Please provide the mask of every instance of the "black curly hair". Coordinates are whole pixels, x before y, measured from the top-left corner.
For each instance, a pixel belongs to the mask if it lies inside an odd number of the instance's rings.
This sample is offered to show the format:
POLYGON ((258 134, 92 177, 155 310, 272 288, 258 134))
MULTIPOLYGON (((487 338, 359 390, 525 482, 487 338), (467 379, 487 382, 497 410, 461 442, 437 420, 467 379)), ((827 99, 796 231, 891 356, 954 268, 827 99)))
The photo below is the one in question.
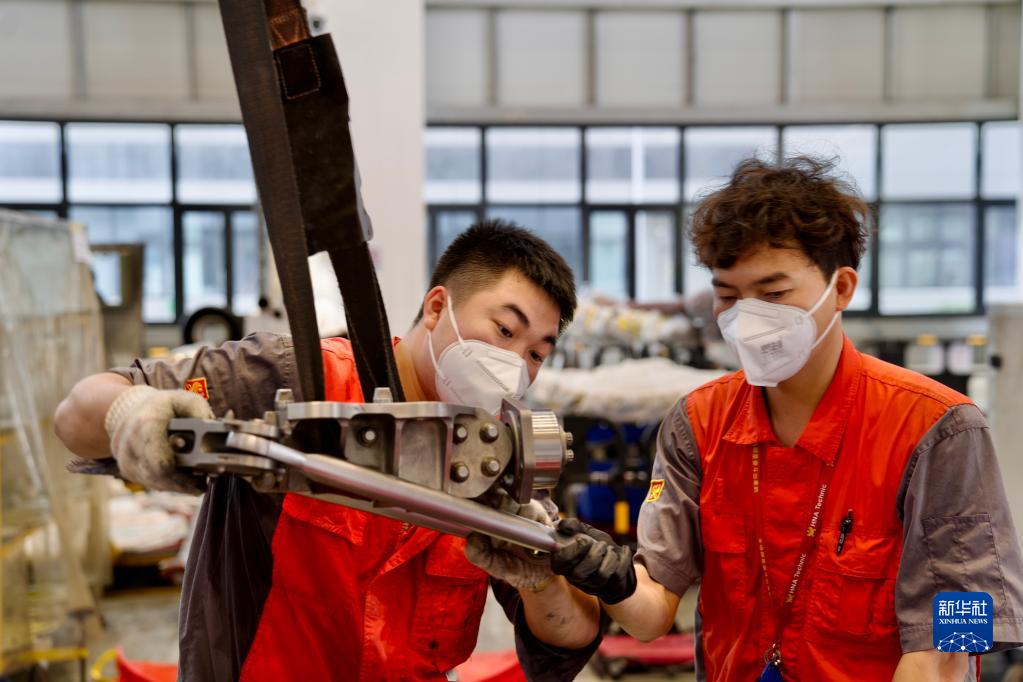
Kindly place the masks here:
POLYGON ((834 160, 797 155, 774 165, 756 158, 744 160, 736 168, 728 184, 701 200, 693 214, 689 232, 694 251, 701 263, 711 268, 728 268, 751 251, 763 245, 781 248, 796 246, 829 278, 837 268, 847 266, 858 268, 866 247, 871 221, 871 213, 868 205, 851 185, 834 175, 834 160))

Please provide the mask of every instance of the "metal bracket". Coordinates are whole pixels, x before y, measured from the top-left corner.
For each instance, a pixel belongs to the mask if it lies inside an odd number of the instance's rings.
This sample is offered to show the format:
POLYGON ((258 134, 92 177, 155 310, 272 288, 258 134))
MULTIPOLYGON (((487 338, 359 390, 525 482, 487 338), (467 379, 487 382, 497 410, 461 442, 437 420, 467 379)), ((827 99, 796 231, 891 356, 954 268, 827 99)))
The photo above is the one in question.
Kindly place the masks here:
POLYGON ((563 431, 552 411, 533 411, 516 401, 504 401, 501 422, 479 409, 441 403, 391 403, 382 391, 375 403, 292 402, 290 392, 281 389, 276 396, 276 410, 259 420, 173 419, 168 433, 180 467, 206 477, 229 474, 245 476, 257 490, 268 492, 296 492, 458 535, 480 532, 539 551, 553 551, 558 537, 550 527, 493 509, 475 501, 499 484, 521 503, 531 500, 534 489, 554 487, 565 462, 571 460, 570 436, 563 431), (338 424, 338 456, 303 452, 298 445, 303 425, 324 420, 338 424))

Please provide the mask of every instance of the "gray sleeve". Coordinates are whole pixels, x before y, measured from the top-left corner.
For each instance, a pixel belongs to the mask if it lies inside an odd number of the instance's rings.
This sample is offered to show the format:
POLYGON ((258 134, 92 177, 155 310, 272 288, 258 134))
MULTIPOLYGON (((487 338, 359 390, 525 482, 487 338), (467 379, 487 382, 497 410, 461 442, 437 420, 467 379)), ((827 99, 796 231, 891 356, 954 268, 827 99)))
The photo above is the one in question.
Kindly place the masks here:
POLYGON ((904 543, 896 584, 895 604, 903 652, 932 649, 933 598, 940 592, 988 592, 994 600, 994 651, 1023 645, 1023 561, 987 423, 979 409, 971 404, 953 407, 927 432, 915 450, 906 469, 898 497, 898 511, 904 523, 904 543))
POLYGON ((296 400, 300 400, 292 342, 289 336, 266 333, 254 333, 238 341, 229 341, 217 347, 201 347, 193 357, 173 362, 157 359, 136 359, 130 366, 111 370, 137 384, 146 384, 159 389, 181 389, 192 379, 205 378, 209 402, 215 414, 221 418, 230 408, 238 419, 251 419, 261 417, 265 411, 272 410, 275 391, 279 388, 292 388, 296 394, 296 400))
POLYGON ((699 504, 702 474, 699 455, 686 410, 684 396, 667 414, 658 433, 656 456, 651 477, 651 489, 640 511, 638 526, 638 550, 636 561, 645 567, 653 579, 677 595, 682 596, 701 574, 702 560, 702 545, 700 539, 699 504))

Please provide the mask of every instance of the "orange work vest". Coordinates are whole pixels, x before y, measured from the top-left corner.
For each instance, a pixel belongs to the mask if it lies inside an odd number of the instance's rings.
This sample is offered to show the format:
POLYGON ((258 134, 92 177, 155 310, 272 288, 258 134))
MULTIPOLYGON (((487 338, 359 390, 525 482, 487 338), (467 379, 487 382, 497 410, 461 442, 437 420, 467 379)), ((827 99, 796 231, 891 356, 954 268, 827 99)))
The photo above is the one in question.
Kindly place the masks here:
MULTIPOLYGON (((487 574, 468 562, 464 555, 465 540, 300 495, 287 494, 272 542, 273 573, 271 590, 265 602, 255 638, 244 663, 241 678, 248 682, 263 680, 362 680, 375 682, 395 680, 445 680, 445 673, 466 660, 475 647, 488 584, 487 574)), ((349 342, 343 339, 321 340, 327 400, 361 403, 363 399, 349 342)))
POLYGON ((890 680, 902 655, 894 599, 904 534, 897 507, 897 495, 910 457, 923 435, 954 405, 970 402, 966 397, 920 376, 861 354, 847 338, 835 376, 794 448, 783 447, 775 438, 761 388, 749 386, 740 371, 691 392, 684 403, 701 459, 700 519, 704 560, 699 606, 706 677, 710 682, 748 682, 760 675, 775 632, 777 605, 788 590, 818 492, 820 467, 835 463, 813 553, 804 572, 780 644, 785 682, 890 680), (841 522, 851 508, 856 520, 840 554, 836 552, 841 522), (753 448, 758 450, 761 505, 753 504, 753 448), (768 596, 757 539, 756 527, 762 527, 771 600, 768 596), (760 508, 762 525, 754 522, 760 508))

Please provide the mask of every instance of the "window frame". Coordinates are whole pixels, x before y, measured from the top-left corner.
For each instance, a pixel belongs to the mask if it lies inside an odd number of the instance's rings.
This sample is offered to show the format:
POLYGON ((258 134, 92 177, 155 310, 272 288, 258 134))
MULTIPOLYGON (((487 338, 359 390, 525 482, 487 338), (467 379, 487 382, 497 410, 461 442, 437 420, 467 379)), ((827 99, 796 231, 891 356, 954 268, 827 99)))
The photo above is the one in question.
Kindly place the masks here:
MULTIPOLYGON (((784 144, 785 128, 814 126, 833 127, 870 125, 876 128, 874 156, 876 193, 874 199, 868 202, 872 221, 867 252, 871 273, 869 285, 870 305, 864 309, 846 311, 846 316, 859 318, 912 319, 974 317, 986 314, 985 287, 986 276, 985 249, 987 208, 994 206, 1017 206, 1018 200, 1002 198, 989 199, 982 196, 984 150, 982 126, 986 123, 1015 120, 994 119, 913 121, 891 120, 857 121, 802 121, 783 124, 759 122, 684 124, 651 120, 640 123, 583 123, 427 122, 427 128, 478 128, 480 132, 480 202, 426 204, 428 237, 427 266, 431 269, 438 259, 436 212, 447 210, 473 211, 478 218, 484 216, 488 208, 507 203, 489 201, 486 190, 487 172, 486 131, 491 128, 571 128, 580 131, 580 200, 576 202, 534 202, 515 205, 524 208, 570 206, 580 210, 581 222, 579 240, 583 255, 583 268, 576 281, 588 283, 590 276, 590 214, 594 211, 623 211, 628 217, 628 242, 626 246, 629 296, 634 297, 636 292, 635 233, 635 218, 638 211, 672 210, 676 215, 675 254, 675 295, 686 293, 684 258, 682 247, 690 205, 685 196, 685 130, 692 128, 734 128, 769 127, 775 131, 776 148, 781 156, 787 153, 784 144), (881 273, 880 214, 883 205, 932 205, 945 203, 968 204, 974 208, 973 307, 969 311, 956 312, 882 313, 880 309, 881 273), (975 126, 976 140, 973 196, 969 198, 883 199, 884 126, 908 123, 929 124, 966 123, 975 126), (589 173, 586 139, 588 129, 627 127, 673 128, 679 131, 679 148, 677 157, 678 201, 674 203, 592 203, 587 196, 587 180, 589 173)), ((1017 238, 1023 239, 1018 227, 1017 238)))
MULTIPOLYGON (((239 121, 223 120, 192 120, 120 119, 109 118, 97 119, 74 118, 64 119, 14 117, 1 119, 5 121, 57 123, 59 130, 61 201, 50 204, 40 203, 0 202, 0 207, 16 210, 53 210, 60 219, 68 219, 71 207, 128 208, 142 208, 155 207, 171 209, 173 218, 171 239, 174 263, 174 297, 175 315, 172 321, 144 321, 145 325, 159 328, 178 327, 188 318, 184 313, 185 296, 183 275, 184 265, 184 241, 183 214, 192 211, 222 212, 225 216, 225 275, 227 279, 228 310, 234 313, 233 285, 233 262, 231 218, 233 213, 250 211, 260 215, 258 203, 182 203, 178 196, 178 125, 242 125, 239 121), (122 124, 162 124, 170 127, 169 151, 170 159, 170 201, 166 203, 148 201, 136 202, 69 201, 68 125, 79 123, 122 124)), ((263 266, 266 256, 265 238, 259 241, 260 273, 260 289, 263 289, 263 266)))

